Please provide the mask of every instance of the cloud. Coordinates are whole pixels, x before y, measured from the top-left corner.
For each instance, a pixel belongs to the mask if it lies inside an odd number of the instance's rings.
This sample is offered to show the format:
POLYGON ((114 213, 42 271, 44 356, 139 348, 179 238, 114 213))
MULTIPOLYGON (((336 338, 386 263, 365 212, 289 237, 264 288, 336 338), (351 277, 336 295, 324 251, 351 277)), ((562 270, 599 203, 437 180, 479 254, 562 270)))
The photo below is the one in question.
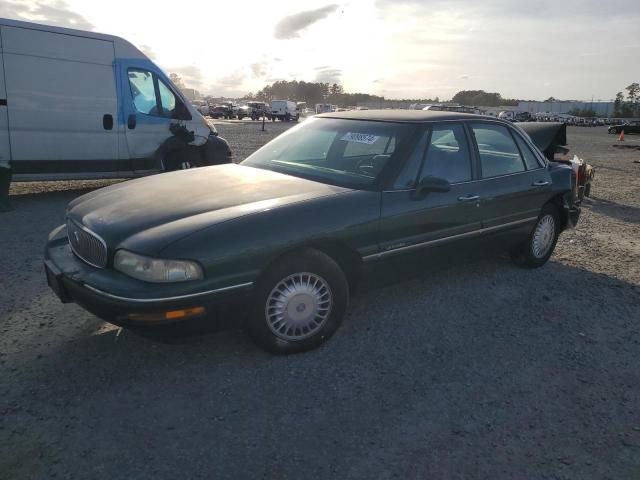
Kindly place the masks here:
POLYGON ((342 70, 328 66, 323 66, 325 67, 316 68, 317 71, 315 81, 325 83, 339 83, 342 75, 342 70))
POLYGON ((93 30, 95 26, 83 16, 70 10, 68 4, 62 0, 56 0, 52 2, 39 1, 23 2, 16 2, 3 0, 0 4, 0 17, 5 17, 35 22, 43 23, 51 25, 86 30, 93 30))
POLYGON ((188 65, 184 66, 177 66, 164 69, 169 73, 175 73, 179 75, 186 87, 198 89, 202 89, 204 81, 204 76, 200 68, 194 65, 188 65))
POLYGON ((636 0, 618 0, 614 4, 600 0, 564 0, 560 2, 556 0, 536 0, 524 2, 515 2, 511 0, 485 0, 481 2, 474 0, 431 0, 427 3, 423 0, 376 0, 377 7, 384 9, 396 9, 403 5, 411 6, 424 9, 428 13, 443 11, 450 11, 464 17, 485 16, 506 18, 523 17, 531 19, 535 18, 560 19, 564 17, 568 20, 578 17, 591 16, 613 17, 624 16, 640 12, 640 3, 636 0))
POLYGON ((157 58, 154 50, 150 45, 144 44, 139 47, 142 52, 148 57, 153 60, 157 58))
POLYGON ((268 73, 268 63, 265 61, 259 61, 257 62, 251 63, 249 67, 253 75, 253 76, 257 78, 266 76, 268 73))
POLYGON ((304 11, 282 18, 275 26, 274 36, 278 39, 288 39, 300 37, 299 33, 313 24, 326 17, 338 9, 338 4, 330 4, 317 9, 304 11))

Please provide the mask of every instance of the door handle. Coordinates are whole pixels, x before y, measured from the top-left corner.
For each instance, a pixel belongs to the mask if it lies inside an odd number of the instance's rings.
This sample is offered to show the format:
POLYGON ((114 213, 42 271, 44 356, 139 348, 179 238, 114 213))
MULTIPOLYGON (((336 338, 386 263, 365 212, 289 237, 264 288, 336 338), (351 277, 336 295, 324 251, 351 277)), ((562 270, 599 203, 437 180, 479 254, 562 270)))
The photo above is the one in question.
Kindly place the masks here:
POLYGON ((131 114, 128 116, 128 120, 127 123, 128 129, 135 129, 136 125, 136 116, 135 114, 131 114))
POLYGON ((539 187, 548 185, 550 183, 547 181, 541 180, 533 183, 532 186, 534 186, 539 187))
POLYGON ((112 130, 113 126, 113 116, 110 114, 107 114, 103 115, 103 128, 106 130, 112 130))
POLYGON ((465 202, 478 200, 480 197, 477 195, 472 195, 471 194, 467 195, 458 197, 458 201, 465 202))

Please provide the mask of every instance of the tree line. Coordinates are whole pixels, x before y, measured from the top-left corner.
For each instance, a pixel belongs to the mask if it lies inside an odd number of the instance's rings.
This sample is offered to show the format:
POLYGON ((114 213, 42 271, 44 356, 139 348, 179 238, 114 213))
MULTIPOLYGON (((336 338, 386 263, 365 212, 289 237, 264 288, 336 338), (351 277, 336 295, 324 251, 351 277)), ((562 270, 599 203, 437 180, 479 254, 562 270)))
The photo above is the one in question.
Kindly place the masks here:
MULTIPOLYGON (((331 83, 280 80, 266 86, 256 93, 250 93, 244 98, 252 100, 269 102, 275 99, 286 99, 299 102, 305 102, 309 105, 314 105, 318 103, 328 103, 343 107, 356 106, 363 103, 372 102, 378 103, 391 102, 424 103, 441 103, 439 97, 427 98, 392 100, 388 100, 383 96, 361 93, 351 93, 345 92, 343 86, 337 83, 331 83)), ((482 90, 467 90, 456 93, 450 102, 471 106, 516 106, 519 100, 502 98, 501 94, 494 92, 486 92, 482 90)))
POLYGON ((615 98, 613 116, 616 117, 626 118, 635 117, 640 117, 640 85, 637 81, 624 88, 627 92, 626 100, 622 91, 618 92, 615 98))

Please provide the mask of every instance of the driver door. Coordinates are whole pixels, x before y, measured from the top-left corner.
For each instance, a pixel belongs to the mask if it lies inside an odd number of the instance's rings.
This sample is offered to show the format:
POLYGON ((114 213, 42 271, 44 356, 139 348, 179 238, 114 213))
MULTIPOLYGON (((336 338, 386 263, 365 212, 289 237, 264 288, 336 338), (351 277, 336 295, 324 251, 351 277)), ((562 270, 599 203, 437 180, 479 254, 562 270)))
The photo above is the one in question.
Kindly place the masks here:
POLYGON ((393 190, 382 192, 381 233, 380 255, 384 257, 400 253, 416 251, 433 246, 447 244, 479 235, 481 227, 479 186, 468 134, 464 124, 447 123, 435 126, 425 132, 415 151, 396 181, 393 190), (443 178, 450 182, 450 190, 446 192, 430 192, 420 196, 416 192, 416 186, 422 177, 427 175, 443 178))
POLYGON ((172 136, 169 127, 180 120, 191 120, 191 117, 180 99, 164 81, 154 72, 148 68, 131 66, 126 69, 126 80, 125 90, 130 99, 125 104, 126 140, 133 170, 142 170, 161 169, 163 165, 157 165, 156 152, 166 139, 172 136))

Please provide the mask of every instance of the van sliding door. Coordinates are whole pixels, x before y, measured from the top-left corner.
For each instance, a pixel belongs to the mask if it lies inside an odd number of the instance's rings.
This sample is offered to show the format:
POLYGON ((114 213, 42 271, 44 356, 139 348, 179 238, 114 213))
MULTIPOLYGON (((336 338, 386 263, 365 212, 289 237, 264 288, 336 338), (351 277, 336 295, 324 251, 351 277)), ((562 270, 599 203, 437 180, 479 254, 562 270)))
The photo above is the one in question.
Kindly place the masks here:
POLYGON ((0 167, 8 168, 10 160, 10 148, 8 126, 6 89, 5 88, 3 62, 2 36, 0 29, 0 167))
POLYGON ((128 168, 128 160, 118 161, 117 97, 114 70, 114 48, 112 41, 25 28, 2 26, 2 35, 13 172, 29 176, 35 174, 45 177, 83 177, 118 171, 123 164, 128 168))

